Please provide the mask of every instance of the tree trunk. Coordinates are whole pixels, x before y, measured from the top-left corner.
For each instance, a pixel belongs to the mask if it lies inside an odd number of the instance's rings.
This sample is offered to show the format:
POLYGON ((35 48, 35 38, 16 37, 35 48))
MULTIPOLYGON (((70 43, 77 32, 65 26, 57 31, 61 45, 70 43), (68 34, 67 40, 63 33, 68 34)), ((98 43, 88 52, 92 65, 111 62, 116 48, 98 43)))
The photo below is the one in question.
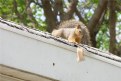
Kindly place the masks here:
POLYGON ((56 26, 56 21, 57 23, 56 15, 55 17, 53 10, 52 12, 52 8, 49 0, 41 0, 44 11, 44 14, 46 18, 47 26, 48 24, 47 30, 48 32, 52 32, 52 31, 56 26))
POLYGON ((110 52, 114 54, 116 54, 116 29, 115 31, 116 23, 116 19, 117 19, 115 10, 116 4, 115 5, 116 1, 114 0, 110 1, 109 2, 109 14, 110 12, 109 19, 109 26, 110 38, 109 51, 110 52))

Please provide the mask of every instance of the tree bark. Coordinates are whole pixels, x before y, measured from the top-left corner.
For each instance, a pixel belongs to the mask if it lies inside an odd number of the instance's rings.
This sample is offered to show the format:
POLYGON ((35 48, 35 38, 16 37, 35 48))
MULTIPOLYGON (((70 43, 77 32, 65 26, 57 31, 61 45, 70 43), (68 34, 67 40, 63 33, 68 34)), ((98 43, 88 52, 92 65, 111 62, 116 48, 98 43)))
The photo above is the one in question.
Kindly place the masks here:
POLYGON ((56 26, 56 21, 57 23, 56 15, 55 17, 53 10, 52 12, 52 8, 49 0, 41 0, 44 11, 44 14, 46 18, 47 26, 48 24, 47 30, 48 32, 52 32, 52 31, 56 26))
POLYGON ((93 48, 94 47, 96 47, 96 36, 97 32, 96 34, 95 30, 100 19, 103 13, 107 6, 108 0, 100 0, 98 4, 98 6, 95 11, 93 15, 88 24, 88 28, 90 32, 91 40, 93 48))
POLYGON ((114 54, 116 54, 116 31, 115 26, 116 28, 116 21, 117 19, 116 14, 115 10, 116 11, 115 9, 116 5, 115 3, 117 2, 114 0, 110 1, 109 2, 109 14, 110 12, 109 17, 109 26, 110 38, 109 51, 110 52, 114 54))

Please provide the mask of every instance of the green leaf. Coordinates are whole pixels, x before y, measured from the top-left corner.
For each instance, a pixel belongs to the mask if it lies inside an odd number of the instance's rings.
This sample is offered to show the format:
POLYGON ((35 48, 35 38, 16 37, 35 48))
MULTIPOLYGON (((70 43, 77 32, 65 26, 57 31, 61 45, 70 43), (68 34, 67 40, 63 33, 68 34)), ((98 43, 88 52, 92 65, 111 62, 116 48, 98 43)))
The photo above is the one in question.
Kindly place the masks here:
POLYGON ((99 0, 91 0, 93 4, 94 3, 98 3, 99 0))

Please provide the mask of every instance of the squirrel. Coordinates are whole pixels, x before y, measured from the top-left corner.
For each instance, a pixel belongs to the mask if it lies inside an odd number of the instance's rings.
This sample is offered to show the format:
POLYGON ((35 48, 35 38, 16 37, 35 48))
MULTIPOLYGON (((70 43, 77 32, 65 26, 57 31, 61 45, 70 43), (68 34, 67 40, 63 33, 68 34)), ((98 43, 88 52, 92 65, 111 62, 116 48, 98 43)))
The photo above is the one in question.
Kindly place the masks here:
POLYGON ((66 39, 70 42, 77 43, 77 44, 81 43, 82 36, 83 38, 82 31, 80 25, 76 25, 75 28, 60 28, 56 30, 53 30, 52 35, 57 37, 61 37, 66 39))
MULTIPOLYGON (((91 44, 89 32, 87 27, 81 22, 74 20, 68 20, 63 22, 58 26, 58 29, 54 29, 52 32, 52 35, 57 37, 61 37, 68 40, 70 42, 76 43, 77 44, 81 44, 79 43, 89 45, 91 46, 91 44)), ((84 49, 81 47, 77 47, 77 59, 78 63, 80 60, 84 60, 84 49)))
POLYGON ((66 21, 65 21, 61 23, 60 24, 58 27, 58 29, 54 29, 52 32, 52 35, 57 37, 61 37, 68 40, 70 42, 76 43, 81 44, 79 43, 89 45, 91 46, 91 44, 89 32, 87 27, 81 22, 74 20, 68 20, 66 21))

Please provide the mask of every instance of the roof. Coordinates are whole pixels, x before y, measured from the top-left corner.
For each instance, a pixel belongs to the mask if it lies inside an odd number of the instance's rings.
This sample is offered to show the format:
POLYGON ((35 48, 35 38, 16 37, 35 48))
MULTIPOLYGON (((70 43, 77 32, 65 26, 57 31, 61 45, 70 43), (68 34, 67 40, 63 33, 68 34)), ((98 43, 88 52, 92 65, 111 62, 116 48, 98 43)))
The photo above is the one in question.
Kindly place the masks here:
POLYGON ((17 24, 14 22, 0 18, 0 23, 7 25, 10 27, 15 28, 19 30, 27 32, 35 35, 43 37, 47 39, 51 39, 60 43, 62 43, 72 47, 76 47, 74 48, 78 47, 82 47, 87 51, 95 55, 97 55, 108 59, 116 61, 121 63, 121 58, 112 54, 112 53, 102 51, 102 50, 92 47, 88 46, 89 45, 79 44, 79 45, 72 43, 70 43, 66 40, 62 38, 58 38, 51 35, 51 33, 41 31, 37 29, 33 29, 22 25, 17 24))

